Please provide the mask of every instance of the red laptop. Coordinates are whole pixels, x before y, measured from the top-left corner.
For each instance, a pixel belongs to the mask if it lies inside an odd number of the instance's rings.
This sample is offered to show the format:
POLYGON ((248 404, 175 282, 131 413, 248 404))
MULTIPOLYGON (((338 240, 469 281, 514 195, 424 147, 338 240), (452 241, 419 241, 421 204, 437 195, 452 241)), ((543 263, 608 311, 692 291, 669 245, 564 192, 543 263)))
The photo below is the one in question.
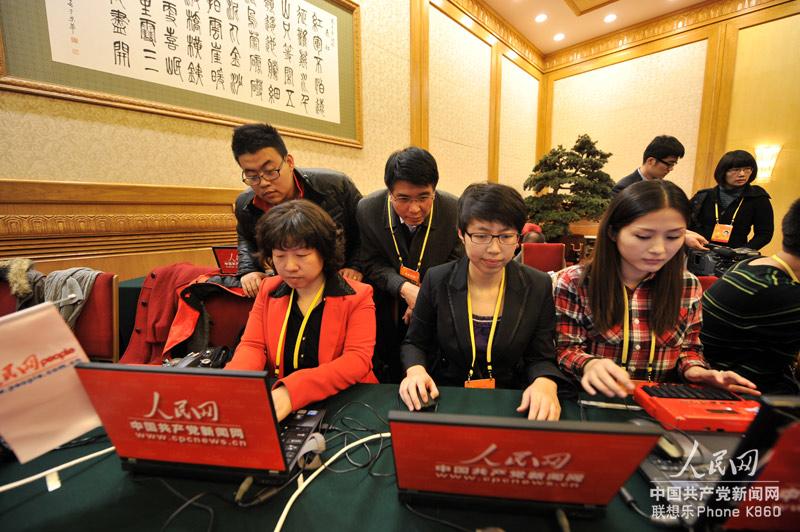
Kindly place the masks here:
POLYGON ((475 504, 488 508, 492 507, 531 510, 560 507, 572 513, 593 515, 601 512, 648 454, 658 440, 661 430, 624 423, 536 422, 523 419, 391 411, 389 417, 398 489, 401 500, 409 502, 475 504))
POLYGON ((317 410, 299 410, 280 425, 276 421, 266 371, 229 371, 210 369, 80 363, 76 367, 77 373, 126 470, 157 475, 165 474, 234 481, 249 476, 266 483, 281 483, 289 478, 304 443, 321 422, 324 412, 317 410))
POLYGON ((745 432, 758 412, 760 405, 757 401, 748 400, 725 390, 698 385, 644 382, 638 384, 634 392, 634 400, 665 427, 670 430, 677 429, 688 431, 710 431, 745 432))
POLYGON ((238 271, 238 250, 236 246, 214 246, 212 249, 217 264, 220 270, 220 273, 224 275, 236 275, 238 271))

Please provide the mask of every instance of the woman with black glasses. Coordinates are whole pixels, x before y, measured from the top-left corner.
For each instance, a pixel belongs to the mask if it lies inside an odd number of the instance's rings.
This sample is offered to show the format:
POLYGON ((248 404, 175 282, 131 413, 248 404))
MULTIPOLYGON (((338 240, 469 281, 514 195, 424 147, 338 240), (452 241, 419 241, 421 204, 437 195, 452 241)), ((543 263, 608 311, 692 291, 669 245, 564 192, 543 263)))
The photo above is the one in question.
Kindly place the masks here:
POLYGON ((430 398, 439 396, 437 385, 460 386, 476 388, 516 388, 524 390, 517 411, 526 413, 529 419, 557 420, 561 414, 557 391, 559 383, 567 383, 555 363, 554 340, 555 312, 549 275, 512 261, 526 217, 526 207, 520 194, 510 187, 497 184, 472 184, 465 190, 458 202, 458 233, 465 246, 466 257, 430 269, 424 277, 401 353, 405 376, 400 386, 400 397, 410 410, 420 409, 430 398))
POLYGON ((756 179, 758 169, 754 157, 745 150, 733 150, 722 156, 715 169, 714 178, 718 185, 714 187, 698 191, 691 200, 692 217, 689 229, 703 235, 710 243, 734 248, 745 247, 758 250, 768 244, 772 238, 774 229, 774 217, 769 195, 762 187, 750 184, 756 179), (752 228, 753 237, 748 239, 752 228))

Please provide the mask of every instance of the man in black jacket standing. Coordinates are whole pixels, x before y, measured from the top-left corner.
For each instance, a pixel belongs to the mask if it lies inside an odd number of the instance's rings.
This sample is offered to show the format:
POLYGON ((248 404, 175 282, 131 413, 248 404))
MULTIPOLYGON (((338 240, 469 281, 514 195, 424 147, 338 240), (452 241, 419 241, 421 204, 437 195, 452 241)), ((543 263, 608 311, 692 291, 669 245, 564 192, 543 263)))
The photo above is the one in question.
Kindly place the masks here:
POLYGON ((248 296, 253 297, 257 294, 260 282, 267 274, 254 255, 257 250, 255 238, 255 226, 260 217, 273 206, 294 199, 306 199, 317 204, 330 214, 334 221, 344 231, 345 245, 345 266, 340 272, 341 276, 361 281, 362 276, 357 265, 356 255, 359 247, 359 236, 356 221, 356 210, 361 194, 349 177, 342 173, 325 169, 298 169, 279 132, 269 124, 247 124, 236 128, 233 133, 232 146, 233 154, 242 171, 242 181, 251 187, 239 195, 235 203, 235 215, 237 219, 238 259, 238 274, 243 289, 248 296))
POLYGON ((463 254, 463 247, 457 235, 457 197, 436 189, 439 177, 436 161, 430 153, 418 147, 410 147, 393 153, 386 162, 384 180, 387 188, 373 193, 363 198, 358 205, 357 217, 361 243, 360 261, 367 281, 375 288, 377 320, 377 338, 374 365, 376 374, 382 382, 399 382, 401 371, 399 348, 416 301, 420 283, 428 268, 460 258, 463 254))
POLYGON ((685 153, 684 147, 676 137, 665 135, 661 135, 654 138, 647 146, 643 153, 642 164, 629 175, 619 180, 612 190, 612 197, 628 186, 642 180, 663 179, 668 175, 677 164, 679 159, 683 157, 685 153))

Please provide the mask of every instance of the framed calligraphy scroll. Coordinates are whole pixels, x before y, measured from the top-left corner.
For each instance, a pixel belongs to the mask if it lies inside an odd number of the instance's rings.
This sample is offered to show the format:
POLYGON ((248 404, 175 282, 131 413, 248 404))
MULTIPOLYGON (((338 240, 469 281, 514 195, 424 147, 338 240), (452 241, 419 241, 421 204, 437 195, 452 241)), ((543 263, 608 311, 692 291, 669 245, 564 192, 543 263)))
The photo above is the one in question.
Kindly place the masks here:
POLYGON ((228 125, 256 122, 272 122, 285 134, 355 147, 362 147, 359 5, 349 0, 0 0, 0 89, 37 94, 228 125))

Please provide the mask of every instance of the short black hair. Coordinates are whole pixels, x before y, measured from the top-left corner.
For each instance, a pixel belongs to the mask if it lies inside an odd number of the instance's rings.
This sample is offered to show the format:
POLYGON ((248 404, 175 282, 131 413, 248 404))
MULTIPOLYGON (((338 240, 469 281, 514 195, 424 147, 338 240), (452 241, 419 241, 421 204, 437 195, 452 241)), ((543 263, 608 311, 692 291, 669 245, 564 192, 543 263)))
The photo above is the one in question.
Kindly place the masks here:
POLYGON ((782 245, 783 251, 794 256, 800 257, 800 198, 790 206, 787 213, 782 220, 782 230, 783 236, 782 245))
POLYGON ((681 142, 676 137, 665 135, 661 135, 654 138, 645 149, 643 155, 642 163, 646 162, 648 158, 663 159, 671 156, 675 156, 679 159, 685 155, 685 149, 681 142))
POLYGON ((292 200, 273 207, 260 218, 256 226, 256 239, 260 258, 272 266, 272 253, 274 249, 282 250, 297 247, 313 248, 320 253, 324 263, 323 271, 328 276, 338 271, 344 265, 344 248, 342 232, 327 212, 317 205, 307 200, 292 200))
POLYGON ((264 148, 273 148, 278 152, 281 157, 286 157, 288 151, 284 142, 279 132, 272 126, 268 124, 245 124, 234 129, 231 146, 235 160, 238 162, 239 157, 244 154, 253 154, 264 148))
POLYGON ((732 168, 740 168, 749 167, 753 170, 747 183, 751 183, 757 177, 757 164, 755 158, 748 152, 744 150, 734 150, 726 153, 722 156, 717 165, 714 172, 714 179, 718 184, 723 185, 726 183, 725 177, 728 170, 732 168))
POLYGON ((385 166, 384 181, 387 187, 391 192, 397 181, 406 181, 414 185, 423 186, 432 185, 435 190, 438 183, 439 177, 437 164, 434 158, 427 150, 414 146, 396 151, 389 156, 385 166))
POLYGON ((509 227, 515 228, 517 232, 521 232, 527 217, 527 210, 525 202, 517 190, 509 186, 495 183, 476 183, 468 186, 464 191, 458 201, 458 228, 464 233, 471 221, 478 220, 500 223, 509 227))

